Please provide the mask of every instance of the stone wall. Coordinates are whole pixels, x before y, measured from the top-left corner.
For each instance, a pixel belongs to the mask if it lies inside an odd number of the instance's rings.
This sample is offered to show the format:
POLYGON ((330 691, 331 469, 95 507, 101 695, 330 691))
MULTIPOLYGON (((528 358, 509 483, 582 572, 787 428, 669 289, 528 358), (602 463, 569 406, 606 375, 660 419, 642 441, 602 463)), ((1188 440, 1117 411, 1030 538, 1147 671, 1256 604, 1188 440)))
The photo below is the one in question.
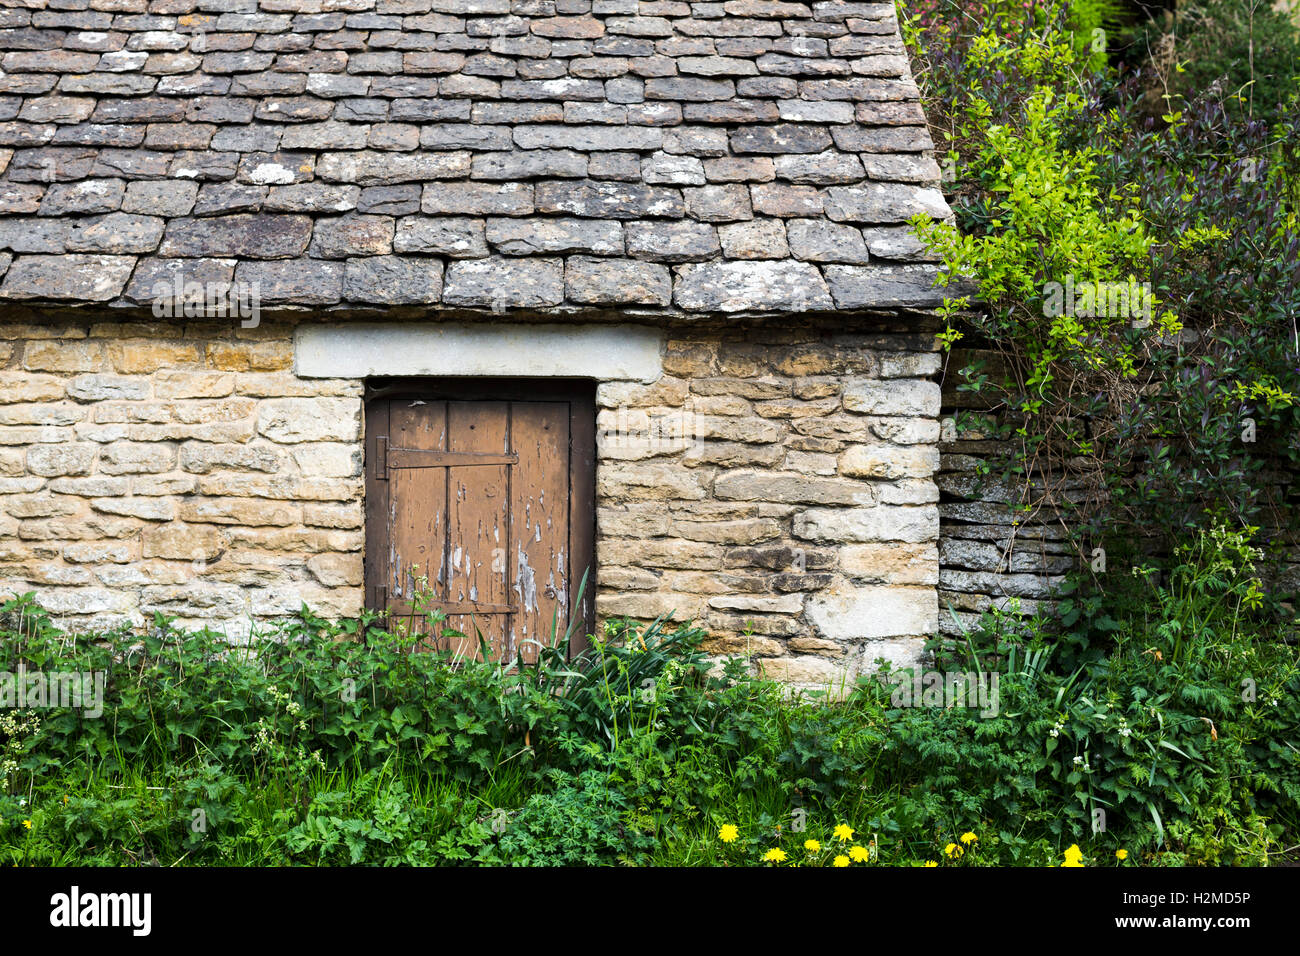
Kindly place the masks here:
MULTIPOLYGON (((940 491, 939 626, 942 633, 953 637, 975 624, 985 610, 1017 608, 1020 614, 1049 613, 1057 591, 1069 572, 1080 569, 1093 556, 1077 554, 1058 515, 1044 503, 1027 518, 1012 508, 1021 501, 1023 490, 977 474, 984 465, 1009 459, 1011 447, 975 430, 957 432, 951 421, 963 411, 979 409, 977 397, 957 390, 958 375, 948 374, 942 388, 940 463, 935 479, 940 491)), ((1286 598, 1300 592, 1300 528, 1271 526, 1258 539, 1270 552, 1259 568, 1265 587, 1286 598)), ((1261 498, 1277 509, 1300 507, 1300 491, 1275 450, 1264 440, 1255 451, 1278 463, 1262 474, 1261 498)), ((986 368, 997 370, 1002 356, 990 348, 955 349, 947 365, 954 371, 978 359, 986 368)), ((1097 482, 1085 482, 1077 471, 1066 478, 1057 475, 1051 484, 1057 494, 1080 495, 1097 482)), ((1156 542, 1148 541, 1145 547, 1158 554, 1156 542)), ((1038 475, 1036 489, 1042 488, 1042 475, 1038 475)))
MULTIPOLYGON (((599 614, 648 618, 670 611, 708 627, 713 653, 751 652, 769 675, 807 684, 853 675, 877 657, 912 661, 937 625, 939 390, 933 336, 914 315, 897 325, 856 332, 815 328, 715 330, 682 327, 663 331, 662 375, 655 382, 605 381, 598 385, 597 541, 599 614)), ((363 599, 362 380, 300 377, 294 371, 294 319, 267 321, 254 330, 228 322, 173 323, 9 318, 0 335, 0 593, 33 591, 66 624, 98 627, 159 612, 240 635, 251 623, 292 614, 304 602, 325 616, 356 615, 363 599)))
POLYGON ((599 428, 619 433, 619 405, 631 420, 692 409, 702 441, 653 455, 642 446, 615 447, 605 434, 598 441, 598 557, 601 567, 598 613, 650 617, 672 610, 705 623, 714 653, 753 653, 767 674, 802 684, 850 677, 882 656, 895 661, 914 660, 937 623, 938 493, 932 477, 938 463, 940 387, 931 379, 939 367, 932 334, 823 333, 811 328, 798 331, 734 333, 673 332, 665 344, 664 377, 652 385, 604 385, 598 390, 599 428))
POLYGON ((78 321, 0 324, 0 595, 36 591, 42 604, 69 626, 97 627, 163 612, 188 625, 205 625, 245 634, 251 621, 294 613, 304 601, 325 615, 356 615, 361 605, 363 529, 360 381, 300 379, 293 374, 290 329, 283 323, 245 330, 229 322, 173 324, 78 321))
POLYGON ((1048 515, 1039 514, 1027 521, 1012 508, 1020 499, 1020 488, 1009 488, 992 479, 978 476, 981 466, 1009 454, 1009 447, 976 430, 956 430, 953 420, 964 411, 981 411, 980 401, 972 393, 959 391, 956 370, 977 360, 996 370, 1001 357, 991 350, 956 349, 950 356, 942 393, 940 463, 936 481, 941 493, 940 516, 939 628, 944 635, 955 636, 975 624, 983 613, 993 608, 1007 610, 1015 606, 1023 614, 1032 615, 1054 592, 1078 561, 1063 528, 1048 515))

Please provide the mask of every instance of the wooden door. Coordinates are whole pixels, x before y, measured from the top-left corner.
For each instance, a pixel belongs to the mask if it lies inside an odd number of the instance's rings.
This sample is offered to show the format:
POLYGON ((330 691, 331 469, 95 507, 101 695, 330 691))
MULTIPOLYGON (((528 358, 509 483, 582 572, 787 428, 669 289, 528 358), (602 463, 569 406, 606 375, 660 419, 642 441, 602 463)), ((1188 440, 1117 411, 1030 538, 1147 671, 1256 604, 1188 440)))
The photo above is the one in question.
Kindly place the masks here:
POLYGON ((453 381, 372 383, 366 404, 367 606, 390 612, 393 628, 402 623, 424 635, 421 647, 448 649, 467 658, 479 656, 479 633, 489 642, 494 659, 535 661, 539 645, 562 636, 574 612, 583 619, 571 650, 577 651, 594 623, 594 388, 590 383, 453 381), (429 633, 413 604, 419 591, 427 608, 440 608, 448 617, 440 628, 460 632, 465 638, 429 633), (574 607, 578 584, 590 568, 581 608, 574 607))

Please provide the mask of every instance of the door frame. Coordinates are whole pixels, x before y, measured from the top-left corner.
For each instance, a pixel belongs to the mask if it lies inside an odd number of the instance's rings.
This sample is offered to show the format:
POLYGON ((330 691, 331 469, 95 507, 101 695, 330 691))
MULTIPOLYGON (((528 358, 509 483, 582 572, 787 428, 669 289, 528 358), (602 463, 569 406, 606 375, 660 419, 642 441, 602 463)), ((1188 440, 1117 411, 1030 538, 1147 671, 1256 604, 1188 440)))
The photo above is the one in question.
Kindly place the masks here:
POLYGON ((374 377, 366 380, 364 392, 365 433, 363 466, 365 499, 364 606, 371 608, 372 599, 384 576, 380 558, 385 552, 385 517, 389 510, 389 482, 375 479, 373 464, 378 460, 377 439, 389 430, 380 408, 385 401, 407 399, 467 401, 539 401, 566 402, 569 406, 569 593, 576 593, 583 569, 589 569, 579 612, 584 623, 570 645, 571 656, 588 648, 588 634, 595 634, 596 548, 596 447, 596 379, 579 379, 374 377))

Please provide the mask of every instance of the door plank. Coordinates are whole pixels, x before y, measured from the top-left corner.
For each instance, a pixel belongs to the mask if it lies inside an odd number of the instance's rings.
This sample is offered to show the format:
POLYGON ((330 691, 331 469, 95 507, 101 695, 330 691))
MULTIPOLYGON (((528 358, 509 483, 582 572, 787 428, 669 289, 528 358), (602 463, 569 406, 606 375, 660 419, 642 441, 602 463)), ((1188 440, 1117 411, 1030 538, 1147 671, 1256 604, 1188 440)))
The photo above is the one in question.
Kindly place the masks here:
MULTIPOLYGON (((389 549, 385 560, 389 605, 409 605, 415 590, 417 577, 427 575, 430 589, 440 598, 447 595, 447 551, 446 547, 447 473, 445 469, 389 469, 389 549)), ((436 451, 447 450, 447 411, 445 402, 395 401, 390 403, 389 445, 436 451)), ((427 634, 428 627, 411 613, 393 616, 394 625, 403 621, 415 632, 427 634)))
POLYGON ((390 446, 387 450, 386 461, 388 468, 431 468, 457 466, 466 467, 481 465, 517 464, 518 456, 511 454, 481 454, 457 452, 430 451, 419 449, 403 448, 390 446))
POLYGON ((513 448, 520 460, 514 471, 511 507, 511 584, 520 612, 513 618, 510 636, 510 651, 522 650, 527 663, 535 662, 539 649, 534 642, 552 643, 554 631, 561 635, 567 625, 569 564, 568 556, 569 506, 568 498, 569 418, 568 402, 518 402, 513 405, 513 448))
MULTIPOLYGON (((449 555, 447 600, 460 604, 511 605, 507 583, 508 525, 510 465, 498 465, 452 466, 448 468, 449 507, 448 516, 449 555)), ((448 451, 455 453, 508 455, 509 451, 509 402, 447 402, 448 451)), ((494 658, 506 650, 509 614, 485 613, 471 615, 460 614, 449 616, 447 625, 467 636, 455 650, 469 658, 481 656, 476 629, 489 641, 494 658)))

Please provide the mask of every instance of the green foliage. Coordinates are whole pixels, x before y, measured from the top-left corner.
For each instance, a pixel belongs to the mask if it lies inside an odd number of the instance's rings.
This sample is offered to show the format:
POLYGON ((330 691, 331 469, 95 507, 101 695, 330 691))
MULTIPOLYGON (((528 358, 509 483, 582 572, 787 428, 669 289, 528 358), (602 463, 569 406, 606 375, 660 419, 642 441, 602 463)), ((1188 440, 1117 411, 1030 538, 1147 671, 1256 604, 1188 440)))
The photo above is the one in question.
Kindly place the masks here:
MULTIPOLYGON (((1073 669, 1046 666, 1032 649, 1045 636, 1009 615, 989 615, 967 639, 968 657, 948 664, 973 669, 1000 668, 1000 713, 990 720, 964 708, 891 710, 888 741, 891 772, 918 778, 899 810, 919 824, 952 828, 977 817, 997 826, 1005 853, 1027 852, 1044 832, 1056 843, 1099 844, 1193 864, 1225 865, 1262 864, 1283 851, 1282 834, 1294 831, 1300 815, 1300 755, 1293 743, 1300 735, 1300 653, 1260 626, 1261 592, 1247 535, 1218 526, 1179 551, 1167 584, 1157 585, 1147 573, 1136 577, 1135 593, 1110 608, 1117 617, 1101 635, 1075 635, 1083 646, 1114 642, 1108 654, 1093 654, 1073 669)), ((1087 631, 1091 622, 1080 616, 1075 628, 1087 631)))
POLYGON ((411 796, 400 778, 387 781, 380 770, 370 770, 349 788, 321 790, 314 794, 302 822, 288 831, 283 840, 288 852, 313 865, 342 864, 408 865, 428 862, 429 846, 421 834, 427 833, 428 809, 412 805, 411 796))
POLYGON ((793 809, 827 807, 867 781, 879 741, 878 721, 852 707, 788 697, 777 685, 748 678, 740 660, 708 679, 697 627, 612 620, 584 653, 569 658, 560 642, 542 651, 535 666, 519 667, 411 651, 418 636, 384 631, 378 618, 328 623, 307 610, 236 645, 209 631, 181 631, 161 616, 140 633, 64 634, 28 595, 0 604, 0 670, 98 672, 104 675, 103 713, 55 708, 31 716, 7 714, 0 745, 5 754, 0 840, 10 862, 65 859, 112 863, 158 860, 352 864, 511 862, 512 854, 541 861, 542 830, 565 819, 582 838, 556 858, 571 863, 581 855, 634 861, 744 799, 775 826, 793 809), (508 833, 492 826, 501 812, 513 820, 508 833))
POLYGON ((809 795, 824 803, 833 801, 835 795, 855 787, 870 787, 873 783, 873 768, 885 738, 883 724, 878 717, 878 712, 866 699, 854 698, 839 707, 828 709, 822 704, 800 703, 778 710, 780 736, 777 763, 784 768, 796 794, 809 795))
MULTIPOLYGON (((1058 94, 1051 86, 1039 85, 1026 98, 1013 122, 988 124, 973 162, 980 199, 964 208, 964 230, 920 216, 914 223, 918 234, 942 256, 950 276, 978 276, 979 294, 990 310, 970 320, 987 335, 1012 335, 1029 362, 1020 391, 1010 402, 1010 411, 1036 418, 1056 391, 1057 369, 1062 363, 1132 376, 1140 338, 1129 334, 1130 315, 1076 315, 1074 310, 1046 309, 1046 285, 1072 274, 1079 288, 1090 282, 1130 282, 1147 257, 1152 243, 1131 197, 1107 193, 1099 180, 1100 148, 1066 148, 1067 129, 1083 120, 1084 99, 1075 93, 1058 94)), ((987 118, 985 100, 972 99, 966 119, 973 125, 987 118)), ((1179 329, 1175 316, 1163 312, 1156 330, 1166 334, 1179 329)), ((1035 73, 1034 64, 1006 63, 999 68, 1035 73)), ((948 309, 970 306, 969 295, 952 300, 948 309)), ((1049 48, 1034 54, 1048 60, 1060 53, 1049 48)), ((977 39, 977 50, 994 40, 983 35, 977 39)), ((989 66, 1003 59, 991 53, 989 66)))
POLYGON ((461 707, 463 712, 381 718, 364 709, 338 728, 302 687, 322 686, 335 693, 333 662, 355 642, 328 640, 352 625, 326 625, 307 613, 279 631, 327 638, 222 647, 172 630, 152 657, 126 634, 62 640, 29 601, 17 601, 5 613, 25 623, 1 644, 55 669, 106 647, 138 649, 113 665, 102 725, 57 709, 9 718, 1 745, 16 765, 0 798, 0 861, 15 864, 520 865, 833 863, 852 848, 832 831, 846 821, 863 830, 852 865, 938 861, 943 865, 1056 864, 1070 844, 1096 862, 1127 848, 1139 863, 1272 864, 1300 831, 1300 663, 1296 649, 1261 629, 1261 598, 1248 537, 1221 526, 1181 551, 1164 584, 1140 574, 1126 603, 1074 618, 1072 644, 1012 612, 993 612, 958 646, 939 644, 940 667, 999 675, 996 714, 957 706, 897 706, 887 684, 865 679, 845 701, 803 696, 746 675, 739 660, 707 679, 697 671, 696 634, 619 622, 573 673, 515 673, 492 664, 386 657, 357 700, 392 702, 400 691, 430 707, 461 707), (393 742, 382 759, 368 758, 348 732, 393 742), (85 720, 94 736, 89 750, 67 735, 69 720, 85 720), (188 699, 173 682, 181 664, 200 693, 188 699), (585 688, 579 708, 560 703, 566 683, 585 688), (960 854, 944 849, 968 832, 980 835, 960 854), (219 718, 207 712, 211 688, 223 688, 219 718), (739 824, 738 841, 719 841, 722 824, 739 824), (550 706, 526 700, 539 685, 550 706))
POLYGON ((593 638, 590 647, 572 664, 568 663, 567 646, 544 649, 537 672, 541 687, 555 694, 561 700, 572 731, 588 739, 600 740, 617 750, 620 740, 653 725, 657 718, 659 700, 689 686, 699 686, 706 666, 705 657, 698 648, 706 633, 689 625, 670 629, 668 620, 658 619, 643 627, 631 619, 613 619, 605 623, 605 640, 593 638))
POLYGON ((1099 69, 1106 65, 1108 51, 1114 38, 1126 32, 1126 27, 1130 19, 1129 8, 1120 0, 1070 0, 1068 25, 1073 36, 1075 52, 1092 68, 1099 69))
POLYGON ((553 792, 533 794, 509 822, 500 837, 499 849, 503 859, 514 866, 590 866, 614 863, 636 864, 643 861, 646 852, 653 848, 655 840, 624 822, 627 799, 618 791, 609 787, 603 775, 596 771, 587 771, 575 776, 554 770, 549 776, 555 787, 553 792))
POLYGON ((412 641, 381 630, 373 619, 329 624, 308 611, 239 647, 208 631, 180 632, 162 617, 142 636, 123 631, 97 635, 59 633, 29 595, 0 605, 0 617, 24 623, 0 642, 0 670, 92 672, 106 675, 105 715, 100 719, 75 708, 52 712, 34 723, 33 744, 14 756, 14 771, 32 777, 79 760, 106 772, 121 772, 142 762, 164 767, 214 763, 240 774, 283 772, 288 779, 304 779, 314 771, 354 764, 368 770, 394 757, 414 759, 462 781, 480 780, 502 761, 531 766, 566 732, 614 744, 640 721, 653 719, 655 699, 699 678, 699 630, 656 622, 643 630, 630 623, 614 626, 610 638, 571 661, 552 648, 535 667, 519 668, 475 661, 450 662, 444 654, 411 652, 412 641))
POLYGON ((1234 98, 1245 115, 1275 120, 1287 102, 1300 88, 1300 28, 1293 16, 1269 3, 1235 0, 1186 0, 1178 5, 1177 15, 1166 14, 1141 28, 1141 41, 1147 49, 1161 51, 1178 66, 1165 71, 1163 78, 1173 95, 1192 100, 1202 91, 1217 87, 1234 98))
MULTIPOLYGON (((943 0, 904 25, 930 117, 947 139, 956 227, 918 219, 916 229, 942 258, 950 285, 944 346, 982 350, 996 359, 953 362, 957 388, 969 394, 957 430, 1003 441, 1007 453, 989 458, 975 492, 994 496, 1026 516, 1059 515, 1080 554, 1104 545, 1112 560, 1141 565, 1149 553, 1168 553, 1221 515, 1235 525, 1285 528, 1292 523, 1296 474, 1300 474, 1300 269, 1300 100, 1292 91, 1289 108, 1250 116, 1232 89, 1192 84, 1164 99, 1158 124, 1147 113, 1152 77, 1081 50, 1079 32, 1106 15, 1094 4, 988 2, 979 17, 943 0), (1122 297, 1062 302, 1061 288, 1101 285, 1110 293, 1145 282, 1151 296, 1137 313, 1122 297)), ((1082 604, 1099 597, 1100 581, 1074 583, 1073 598, 1082 604)), ((1256 30, 1280 16, 1257 9, 1256 30)))
POLYGON ((235 857, 257 862, 401 863, 472 859, 494 852, 481 822, 432 802, 404 817, 422 780, 481 791, 504 773, 537 784, 545 770, 596 762, 631 737, 662 726, 690 724, 700 704, 661 706, 703 683, 698 629, 655 622, 644 629, 630 622, 612 623, 604 640, 570 659, 565 652, 571 633, 544 650, 537 665, 525 667, 412 652, 419 635, 386 632, 377 618, 330 623, 303 609, 298 616, 236 645, 209 631, 179 631, 161 616, 142 633, 69 634, 56 629, 31 594, 0 604, 0 671, 100 673, 105 681, 102 715, 76 708, 4 713, 0 733, 0 832, 19 838, 7 858, 16 863, 70 839, 83 856, 122 863, 163 853, 196 860, 235 857), (418 846, 412 835, 435 824, 445 833, 418 846), (31 818, 26 795, 44 794, 40 821, 31 818), (560 746, 578 739, 594 743, 594 753, 560 746), (102 786, 118 787, 123 793, 101 794, 102 786))

